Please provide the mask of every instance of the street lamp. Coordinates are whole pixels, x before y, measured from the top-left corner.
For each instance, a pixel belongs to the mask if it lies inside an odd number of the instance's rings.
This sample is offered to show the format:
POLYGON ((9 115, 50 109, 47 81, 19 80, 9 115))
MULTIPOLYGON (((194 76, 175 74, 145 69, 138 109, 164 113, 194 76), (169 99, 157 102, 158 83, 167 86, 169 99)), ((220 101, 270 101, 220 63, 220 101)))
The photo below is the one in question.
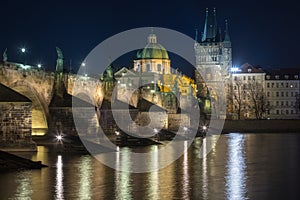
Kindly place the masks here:
POLYGON ((25 61, 26 58, 25 56, 26 52, 26 49, 23 47, 20 49, 23 56, 24 61, 23 59, 23 65, 27 64, 26 63, 26 59, 25 61))
POLYGON ((40 69, 42 66, 43 65, 39 64, 36 66, 40 69))

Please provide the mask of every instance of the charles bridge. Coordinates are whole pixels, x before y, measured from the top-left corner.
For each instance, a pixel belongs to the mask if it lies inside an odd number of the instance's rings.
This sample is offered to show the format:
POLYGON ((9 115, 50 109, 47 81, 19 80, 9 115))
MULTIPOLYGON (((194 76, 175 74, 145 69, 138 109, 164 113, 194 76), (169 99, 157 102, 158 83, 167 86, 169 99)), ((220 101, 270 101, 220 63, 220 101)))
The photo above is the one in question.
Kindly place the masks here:
MULTIPOLYGON (((49 107, 55 93, 57 85, 61 84, 57 78, 57 77, 61 76, 61 81, 65 88, 67 94, 78 97, 90 103, 95 105, 103 100, 102 83, 98 80, 84 76, 80 76, 75 74, 63 73, 60 67, 57 67, 55 72, 50 72, 33 66, 10 62, 0 62, 0 83, 14 90, 30 99, 32 102, 32 135, 44 135, 48 130, 50 122, 50 118, 49 107)), ((59 57, 57 64, 61 60, 59 57)))

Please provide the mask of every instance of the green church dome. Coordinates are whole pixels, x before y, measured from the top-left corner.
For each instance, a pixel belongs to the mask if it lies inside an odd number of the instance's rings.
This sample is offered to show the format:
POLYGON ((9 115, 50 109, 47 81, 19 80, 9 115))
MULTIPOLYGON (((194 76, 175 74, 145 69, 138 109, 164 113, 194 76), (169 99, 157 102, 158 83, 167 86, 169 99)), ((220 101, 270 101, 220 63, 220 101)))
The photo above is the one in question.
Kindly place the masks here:
POLYGON ((150 34, 148 38, 148 43, 145 47, 145 48, 140 51, 137 52, 137 58, 140 59, 169 59, 169 57, 166 49, 161 45, 157 43, 156 39, 156 35, 154 34, 150 34))

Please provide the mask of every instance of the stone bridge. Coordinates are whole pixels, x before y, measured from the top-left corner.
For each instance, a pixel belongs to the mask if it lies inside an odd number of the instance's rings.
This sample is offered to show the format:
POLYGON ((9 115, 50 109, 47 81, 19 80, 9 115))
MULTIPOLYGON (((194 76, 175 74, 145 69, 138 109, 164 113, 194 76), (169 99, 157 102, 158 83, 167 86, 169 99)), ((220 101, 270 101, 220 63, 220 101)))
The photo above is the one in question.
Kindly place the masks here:
MULTIPOLYGON (((50 118, 49 113, 49 106, 54 94, 55 72, 48 72, 32 66, 9 62, 0 62, 0 83, 8 87, 29 98, 32 102, 32 135, 42 135, 47 132, 50 118)), ((102 84, 100 81, 86 77, 81 77, 74 74, 63 74, 62 80, 68 94, 73 95, 97 105, 103 97, 102 84)))

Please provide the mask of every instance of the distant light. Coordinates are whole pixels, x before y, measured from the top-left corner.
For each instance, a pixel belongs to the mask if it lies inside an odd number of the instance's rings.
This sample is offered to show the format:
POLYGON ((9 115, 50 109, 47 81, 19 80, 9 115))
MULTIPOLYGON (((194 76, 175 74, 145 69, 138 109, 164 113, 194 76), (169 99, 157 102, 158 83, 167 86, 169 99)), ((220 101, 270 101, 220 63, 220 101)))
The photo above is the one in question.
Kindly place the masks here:
POLYGON ((86 65, 84 62, 80 65, 83 67, 87 66, 86 65))
POLYGON ((237 67, 233 67, 229 70, 232 72, 237 72, 242 71, 237 67))
POLYGON ((184 127, 183 130, 186 131, 189 129, 186 127, 184 127))
POLYGON ((26 49, 25 48, 21 48, 21 52, 24 53, 26 52, 26 49))
POLYGON ((43 66, 40 64, 38 64, 37 67, 40 68, 43 66))
POLYGON ((204 125, 202 128, 203 130, 207 130, 207 126, 204 125))
POLYGON ((57 135, 56 137, 58 141, 61 141, 62 139, 62 135, 57 135))
POLYGON ((155 133, 158 133, 158 130, 155 128, 153 129, 155 133))
POLYGON ((117 136, 121 134, 120 133, 119 131, 115 131, 115 133, 117 136))
POLYGON ((85 74, 85 77, 87 77, 87 74, 85 74))

